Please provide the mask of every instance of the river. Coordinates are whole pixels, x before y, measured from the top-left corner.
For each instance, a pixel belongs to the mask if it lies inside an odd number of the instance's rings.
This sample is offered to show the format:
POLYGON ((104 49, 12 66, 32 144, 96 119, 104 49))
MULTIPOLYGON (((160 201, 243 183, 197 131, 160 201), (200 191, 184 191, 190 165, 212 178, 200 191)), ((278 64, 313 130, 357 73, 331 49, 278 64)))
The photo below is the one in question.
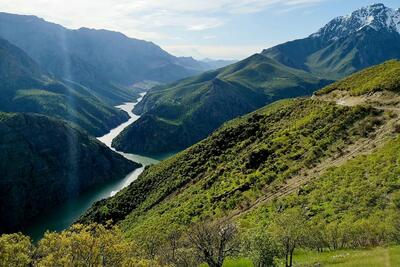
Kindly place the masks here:
POLYGON ((27 229, 23 232, 31 236, 34 241, 40 239, 47 230, 52 231, 61 231, 67 228, 83 214, 86 210, 90 208, 93 203, 102 199, 112 196, 138 178, 138 177, 143 171, 145 166, 157 163, 161 160, 170 156, 170 154, 151 157, 120 152, 111 147, 112 140, 128 126, 141 117, 132 113, 132 111, 135 105, 141 101, 145 93, 143 93, 137 101, 132 103, 126 103, 116 107, 128 113, 130 117, 128 121, 111 130, 109 133, 96 139, 102 142, 113 150, 122 155, 128 159, 142 164, 143 166, 129 174, 122 180, 115 181, 95 187, 87 191, 76 198, 67 201, 42 215, 33 221, 27 229))

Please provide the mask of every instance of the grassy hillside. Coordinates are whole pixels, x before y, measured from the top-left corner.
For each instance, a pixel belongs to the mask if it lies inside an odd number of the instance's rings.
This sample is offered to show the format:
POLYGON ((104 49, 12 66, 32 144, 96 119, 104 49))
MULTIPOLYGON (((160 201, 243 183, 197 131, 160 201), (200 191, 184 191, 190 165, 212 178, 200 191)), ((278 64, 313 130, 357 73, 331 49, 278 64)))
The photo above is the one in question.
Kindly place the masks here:
POLYGON ((110 105, 104 103, 94 96, 88 89, 76 84, 68 82, 61 82, 51 77, 46 73, 29 57, 21 50, 4 40, 0 39, 0 110, 8 112, 31 112, 43 114, 51 116, 71 122, 85 130, 90 134, 99 136, 107 132, 114 127, 127 120, 129 116, 124 112, 118 110, 110 105))
POLYGON ((111 150, 101 143, 77 129, 73 128, 65 122, 41 115, 13 113, 0 113, 0 212, 8 216, 0 216, 0 232, 18 231, 32 219, 48 209, 57 205, 68 199, 75 197, 91 187, 115 179, 120 179, 139 166, 111 150))
MULTIPOLYGON (((368 105, 344 106, 330 101, 315 99, 296 99, 278 102, 238 119, 228 122, 208 138, 171 158, 159 164, 150 167, 133 183, 114 197, 96 203, 80 221, 86 222, 91 221, 104 222, 110 219, 120 223, 127 235, 133 237, 150 229, 164 231, 171 225, 187 225, 200 218, 209 217, 215 218, 231 215, 237 218, 259 211, 269 214, 271 200, 284 201, 282 197, 298 190, 303 185, 314 179, 317 181, 301 189, 297 200, 276 206, 278 208, 292 206, 307 207, 307 214, 327 223, 337 220, 341 222, 345 218, 350 220, 358 216, 361 225, 367 223, 370 215, 375 218, 380 215, 388 215, 396 211, 395 198, 399 183, 396 175, 399 140, 397 136, 398 131, 397 114, 392 110, 386 111, 368 105), (357 156, 362 153, 373 153, 369 156, 357 156), (355 156, 361 157, 351 161, 347 161, 355 156), (328 168, 344 165, 335 169, 328 168)), ((390 78, 390 74, 398 67, 390 62, 374 68, 385 77, 390 78)), ((267 221, 258 219, 248 219, 247 224, 267 221)))
POLYGON ((115 140, 113 145, 120 150, 132 152, 153 153, 181 150, 206 137, 223 123, 233 118, 255 110, 278 99, 312 94, 316 89, 321 87, 327 81, 322 81, 300 70, 289 68, 275 61, 261 55, 257 54, 245 60, 218 70, 205 73, 199 76, 180 81, 170 85, 156 88, 146 95, 143 101, 137 105, 134 112, 144 114, 141 118, 122 132, 115 140), (134 142, 140 138, 141 142, 134 142))
POLYGON ((400 92, 400 61, 396 60, 392 60, 380 65, 371 67, 350 76, 349 77, 324 88, 324 89, 317 92, 316 91, 316 95, 322 95, 330 93, 334 91, 344 91, 348 92, 352 96, 357 96, 374 93, 380 91, 385 91, 400 92))
POLYGON ((337 106, 331 103, 306 99, 300 99, 279 102, 238 120, 230 122, 205 140, 170 159, 147 169, 136 182, 112 198, 98 203, 83 218, 90 221, 104 222, 110 219, 120 221, 126 231, 132 234, 143 228, 154 227, 163 229, 172 223, 185 225, 202 216, 221 216, 254 201, 263 194, 263 188, 273 183, 282 183, 300 172, 317 164, 329 156, 337 153, 349 144, 373 131, 380 113, 369 108, 359 107, 353 108, 337 106))

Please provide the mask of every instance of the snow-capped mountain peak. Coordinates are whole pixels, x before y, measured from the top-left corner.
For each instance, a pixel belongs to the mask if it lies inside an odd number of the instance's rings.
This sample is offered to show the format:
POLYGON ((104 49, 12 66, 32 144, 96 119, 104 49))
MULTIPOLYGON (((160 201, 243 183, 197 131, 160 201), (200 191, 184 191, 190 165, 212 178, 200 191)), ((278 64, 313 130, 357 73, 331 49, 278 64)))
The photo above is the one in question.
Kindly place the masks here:
POLYGON ((317 32, 311 35, 311 37, 322 38, 327 41, 337 40, 338 39, 347 36, 363 29, 369 27, 377 31, 384 30, 396 32, 400 34, 400 9, 395 10, 387 7, 383 4, 375 4, 356 10, 350 15, 335 18, 317 32))

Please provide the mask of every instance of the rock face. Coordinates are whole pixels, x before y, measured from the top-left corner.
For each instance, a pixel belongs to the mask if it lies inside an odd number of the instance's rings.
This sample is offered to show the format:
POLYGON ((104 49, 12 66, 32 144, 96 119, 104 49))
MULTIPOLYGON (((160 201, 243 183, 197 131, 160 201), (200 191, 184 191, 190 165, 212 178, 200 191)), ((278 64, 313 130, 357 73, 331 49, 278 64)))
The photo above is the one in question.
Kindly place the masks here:
POLYGON ((0 113, 0 214, 0 232, 16 231, 31 219, 48 209, 68 199, 75 197, 92 186, 116 179, 120 179, 141 165, 127 160, 104 145, 64 122, 40 115, 13 113, 0 113))
POLYGON ((334 19, 310 37, 317 38, 322 38, 327 41, 337 40, 363 30, 365 28, 369 27, 377 31, 381 31, 383 30, 394 33, 400 33, 400 9, 395 10, 387 7, 382 4, 375 4, 370 6, 364 7, 353 12, 351 15, 338 17, 334 19))

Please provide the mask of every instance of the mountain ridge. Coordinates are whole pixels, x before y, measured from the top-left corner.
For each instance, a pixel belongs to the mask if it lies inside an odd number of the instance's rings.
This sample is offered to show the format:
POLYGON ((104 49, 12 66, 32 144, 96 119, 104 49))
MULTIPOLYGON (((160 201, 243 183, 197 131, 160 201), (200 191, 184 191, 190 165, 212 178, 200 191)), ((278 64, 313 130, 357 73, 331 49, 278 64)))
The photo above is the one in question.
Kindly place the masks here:
POLYGON ((366 27, 370 27, 377 31, 384 29, 394 31, 400 34, 400 8, 396 10, 385 6, 384 4, 374 4, 354 11, 351 15, 338 17, 332 20, 326 25, 318 31, 310 36, 316 38, 324 35, 324 40, 336 40, 354 33, 354 32, 359 31, 366 27))
POLYGON ((226 121, 245 114, 283 97, 306 95, 311 95, 314 90, 328 83, 327 81, 317 79, 303 71, 290 68, 260 54, 256 54, 246 59, 229 66, 197 76, 176 82, 170 85, 153 88, 135 108, 134 112, 142 114, 140 119, 128 127, 118 136, 113 140, 113 147, 126 152, 155 153, 181 150, 204 138, 226 121), (133 142, 141 138, 141 144, 133 142))
POLYGON ((111 129, 128 119, 128 114, 102 102, 93 95, 90 90, 79 85, 58 81, 42 70, 38 64, 23 51, 0 37, 0 110, 7 112, 28 112, 44 114, 68 121, 80 127, 85 130, 90 134, 99 136, 106 133, 111 129))
POLYGON ((0 36, 23 50, 45 70, 58 78, 76 82, 88 88, 99 98, 106 102, 115 105, 131 101, 139 96, 132 88, 133 84, 146 80, 151 80, 159 82, 169 82, 199 73, 208 68, 203 63, 194 60, 188 64, 185 59, 173 56, 162 49, 154 43, 129 37, 119 32, 112 31, 91 29, 83 27, 76 30, 71 30, 57 24, 46 21, 36 16, 18 15, 2 12, 0 16, 0 36))
POLYGON ((262 54, 272 58, 288 66, 305 70, 318 76, 327 79, 337 80, 345 77, 358 70, 374 65, 379 64, 387 60, 400 58, 400 32, 398 30, 400 11, 388 8, 382 4, 377 4, 356 10, 351 15, 335 18, 329 22, 317 32, 305 38, 287 42, 268 49, 263 50, 262 54))

